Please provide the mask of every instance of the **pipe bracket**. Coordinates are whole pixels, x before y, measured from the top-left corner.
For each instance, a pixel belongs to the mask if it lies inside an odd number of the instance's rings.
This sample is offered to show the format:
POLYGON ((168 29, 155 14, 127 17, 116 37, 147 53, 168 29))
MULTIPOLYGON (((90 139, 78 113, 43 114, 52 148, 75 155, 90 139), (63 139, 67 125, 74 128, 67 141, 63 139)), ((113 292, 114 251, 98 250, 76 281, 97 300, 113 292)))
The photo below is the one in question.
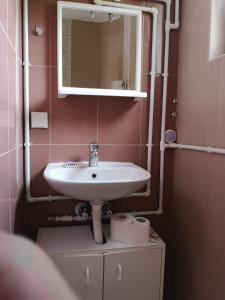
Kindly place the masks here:
POLYGON ((23 61, 22 64, 24 67, 30 67, 31 65, 29 61, 27 62, 23 61))
POLYGON ((151 9, 153 16, 158 16, 158 9, 154 7, 151 8, 151 9))
POLYGON ((162 141, 160 143, 160 151, 165 151, 166 147, 165 143, 166 142, 162 141))
POLYGON ((31 143, 29 142, 25 142, 24 145, 24 147, 31 147, 31 143))

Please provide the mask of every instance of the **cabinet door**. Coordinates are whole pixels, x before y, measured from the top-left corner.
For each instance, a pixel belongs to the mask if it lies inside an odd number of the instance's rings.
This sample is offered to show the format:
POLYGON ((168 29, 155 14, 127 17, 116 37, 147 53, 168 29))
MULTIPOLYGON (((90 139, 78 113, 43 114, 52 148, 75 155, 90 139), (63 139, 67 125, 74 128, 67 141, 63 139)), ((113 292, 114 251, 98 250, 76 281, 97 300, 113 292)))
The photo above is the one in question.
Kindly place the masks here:
POLYGON ((102 299, 103 274, 103 255, 93 255, 89 256, 56 256, 52 257, 57 267, 61 272, 64 276, 66 280, 75 293, 79 298, 79 300, 98 300, 102 299))
POLYGON ((159 300, 161 296, 160 286, 161 282, 161 273, 162 251, 161 249, 150 249, 146 250, 136 251, 131 252, 111 254, 106 254, 104 258, 104 300, 159 300))

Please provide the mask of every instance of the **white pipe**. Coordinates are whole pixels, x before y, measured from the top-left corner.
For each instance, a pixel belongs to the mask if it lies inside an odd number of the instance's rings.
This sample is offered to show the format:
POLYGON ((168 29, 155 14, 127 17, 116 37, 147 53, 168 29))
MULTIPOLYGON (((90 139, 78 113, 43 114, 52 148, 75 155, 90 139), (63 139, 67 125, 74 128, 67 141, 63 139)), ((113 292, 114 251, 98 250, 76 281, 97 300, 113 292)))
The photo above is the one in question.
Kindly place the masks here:
MULTIPOLYGON (((151 73, 151 79, 150 96, 149 117, 148 139, 148 156, 147 165, 147 169, 151 174, 152 166, 152 154, 153 136, 153 132, 154 114, 155 94, 155 87, 156 67, 156 57, 157 37, 157 22, 158 14, 153 14, 153 22, 152 43, 152 59, 151 64, 152 68, 151 73)), ((150 193, 150 179, 147 186, 147 188, 146 193, 150 193)))
MULTIPOLYGON (((51 222, 75 222, 73 221, 80 222, 84 222, 91 221, 92 219, 92 217, 90 217, 83 219, 79 216, 65 215, 63 216, 58 216, 48 217, 48 221, 51 222)), ((161 214, 160 211, 156 210, 151 210, 153 211, 134 212, 136 211, 130 212, 128 212, 134 216, 144 216, 155 215, 159 215, 161 214)), ((103 219, 110 219, 111 217, 111 215, 106 215, 101 217, 103 219)))
POLYGON ((165 152, 165 148, 166 150, 165 143, 166 119, 167 107, 168 84, 168 76, 169 58, 170 36, 170 31, 173 30, 178 29, 180 24, 179 19, 179 0, 176 0, 175 17, 175 23, 172 24, 170 19, 171 11, 171 0, 167 0, 166 3, 166 10, 165 33, 165 48, 164 61, 164 65, 163 78, 164 76, 163 85, 163 90, 162 111, 161 130, 160 153, 160 180, 159 203, 159 207, 163 208, 164 185, 164 180, 165 152))
MULTIPOLYGON (((77 217, 75 216, 67 215, 63 215, 65 216, 60 216, 48 217, 48 221, 51 222, 70 222, 77 221, 77 217)), ((81 220, 82 222, 82 219, 81 220)))
POLYGON ((167 1, 166 6, 166 11, 165 32, 165 43, 164 64, 164 69, 163 74, 164 78, 163 83, 163 89, 162 110, 161 131, 160 152, 160 181, 159 202, 159 207, 163 208, 163 200, 164 176, 165 154, 165 143, 164 138, 165 140, 166 120, 167 102, 168 80, 168 73, 169 57, 170 35, 170 13, 171 3, 167 1))
POLYGON ((220 154, 225 155, 225 149, 223 148, 219 148, 208 146, 203 146, 191 145, 179 144, 174 143, 170 144, 166 144, 166 148, 176 149, 185 150, 189 150, 196 151, 205 152, 213 154, 220 154))
POLYGON ((24 127, 25 141, 24 145, 25 149, 25 178, 26 194, 28 202, 31 198, 30 185, 30 139, 29 118, 29 64, 29 47, 28 36, 29 32, 28 19, 28 0, 24 0, 23 3, 23 37, 24 35, 23 44, 23 48, 24 64, 23 62, 24 70, 24 127))
POLYGON ((106 1, 102 0, 93 0, 93 1, 96 5, 100 5, 114 7, 129 9, 139 10, 145 12, 158 15, 158 9, 154 7, 147 7, 134 5, 126 4, 119 3, 106 1))
POLYGON ((103 238, 102 225, 101 221, 102 215, 102 205, 104 204, 98 204, 90 203, 92 208, 92 215, 93 227, 93 231, 94 239, 97 244, 102 244, 103 242, 103 238))
POLYGON ((180 27, 179 14, 180 7, 179 2, 181 0, 176 0, 175 7, 175 20, 173 24, 170 24, 170 28, 173 30, 176 30, 180 27))

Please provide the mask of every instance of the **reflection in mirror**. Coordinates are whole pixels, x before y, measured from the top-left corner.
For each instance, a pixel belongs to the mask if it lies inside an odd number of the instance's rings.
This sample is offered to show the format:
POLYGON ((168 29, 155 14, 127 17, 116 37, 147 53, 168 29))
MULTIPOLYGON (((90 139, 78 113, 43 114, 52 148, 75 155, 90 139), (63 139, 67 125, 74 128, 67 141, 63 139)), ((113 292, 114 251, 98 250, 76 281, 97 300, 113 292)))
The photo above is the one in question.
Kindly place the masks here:
POLYGON ((111 13, 76 10, 71 11, 65 8, 63 10, 63 28, 62 32, 63 52, 63 86, 68 87, 126 90, 135 90, 136 56, 136 16, 122 15, 111 13))

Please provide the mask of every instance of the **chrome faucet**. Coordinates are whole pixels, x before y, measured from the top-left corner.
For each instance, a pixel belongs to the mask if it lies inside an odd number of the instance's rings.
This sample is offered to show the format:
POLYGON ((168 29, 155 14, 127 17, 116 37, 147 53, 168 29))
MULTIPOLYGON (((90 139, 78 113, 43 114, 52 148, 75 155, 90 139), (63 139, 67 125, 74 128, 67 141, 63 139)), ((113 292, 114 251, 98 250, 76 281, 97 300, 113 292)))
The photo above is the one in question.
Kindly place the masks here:
POLYGON ((96 167, 98 166, 99 156, 99 145, 96 143, 93 143, 89 144, 89 167, 96 167))

